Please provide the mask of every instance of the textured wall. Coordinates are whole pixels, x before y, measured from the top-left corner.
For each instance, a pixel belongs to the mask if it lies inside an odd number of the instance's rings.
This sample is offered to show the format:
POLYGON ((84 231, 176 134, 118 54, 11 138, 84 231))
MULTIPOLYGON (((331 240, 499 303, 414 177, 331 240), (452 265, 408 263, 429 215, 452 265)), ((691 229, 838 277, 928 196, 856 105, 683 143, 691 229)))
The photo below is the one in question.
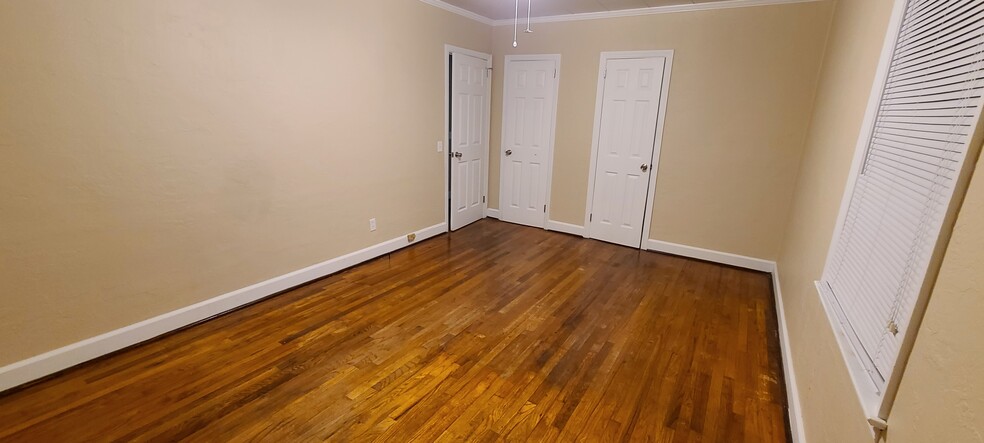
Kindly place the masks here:
POLYGON ((913 443, 935 441, 964 442, 984 442, 984 360, 984 323, 979 319, 984 311, 984 218, 984 175, 978 173, 972 181, 959 215, 934 289, 904 376, 890 420, 889 442, 894 443, 913 443))
POLYGON ((0 366, 38 354, 442 222, 444 218, 444 154, 436 153, 435 142, 444 138, 444 43, 490 52, 490 28, 417 1, 294 1, 288 7, 278 1, 9 0, 0 2, 0 360, 0 366), (377 217, 380 229, 368 232, 368 218, 377 217))
POLYGON ((832 23, 811 124, 781 255, 778 261, 783 299, 808 441, 848 443, 870 441, 870 432, 836 341, 814 285, 822 272, 849 173, 882 47, 893 0, 838 0, 832 23))
MULTIPOLYGON (((512 49, 512 27, 494 28, 495 66, 503 66, 504 54, 558 53, 562 55, 550 219, 580 225, 584 223, 600 55, 601 51, 652 50, 675 50, 651 229, 649 238, 772 260, 777 258, 809 118, 833 2, 806 3, 569 22, 536 24, 534 34, 520 36, 520 47, 512 49)), ((500 68, 494 75, 490 167, 490 207, 498 207, 502 74, 500 68)))
MULTIPOLYGON (((786 235, 778 264, 793 357, 808 442, 872 442, 870 431, 842 356, 813 282, 821 276, 839 211, 894 0, 839 0, 832 21, 816 102, 786 235)), ((977 177, 968 193, 908 365, 889 422, 888 443, 911 442, 984 442, 984 382, 979 375, 984 371, 981 349, 984 326, 978 318, 984 310, 984 281, 980 276, 984 255, 984 237, 980 228, 984 223, 984 178, 977 177)))

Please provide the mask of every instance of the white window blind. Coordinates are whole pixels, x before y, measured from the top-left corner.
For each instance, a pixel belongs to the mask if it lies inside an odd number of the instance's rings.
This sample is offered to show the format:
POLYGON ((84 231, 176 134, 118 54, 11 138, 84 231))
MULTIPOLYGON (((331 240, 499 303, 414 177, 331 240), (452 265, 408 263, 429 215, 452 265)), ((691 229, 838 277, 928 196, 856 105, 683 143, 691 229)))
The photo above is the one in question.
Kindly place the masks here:
POLYGON ((908 0, 881 97, 862 160, 850 192, 846 216, 836 237, 820 286, 826 297, 830 300, 877 388, 883 388, 895 365, 927 272, 954 189, 980 114, 984 81, 984 0, 908 0))

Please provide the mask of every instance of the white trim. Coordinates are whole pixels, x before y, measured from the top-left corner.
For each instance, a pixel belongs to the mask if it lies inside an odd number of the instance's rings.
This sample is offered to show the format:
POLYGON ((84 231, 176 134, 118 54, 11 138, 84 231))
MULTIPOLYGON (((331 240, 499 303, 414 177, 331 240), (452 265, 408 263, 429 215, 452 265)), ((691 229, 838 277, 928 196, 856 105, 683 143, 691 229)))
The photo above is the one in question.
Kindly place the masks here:
MULTIPOLYGON (((737 8, 759 6, 815 2, 820 0, 727 0, 723 1, 663 6, 583 13, 536 17, 531 18, 531 23, 546 23, 602 19, 675 13, 737 8)), ((494 26, 512 26, 513 19, 492 20, 494 26)), ((420 0, 429 3, 434 0, 420 0)))
POLYGON ((800 401, 800 397, 793 364, 791 346, 781 292, 778 266, 774 265, 772 275, 778 326, 779 337, 787 397, 787 402, 789 422, 793 443, 806 443, 804 421, 800 401))
MULTIPOLYGON (((451 227, 450 212, 450 166, 452 151, 451 129, 448 124, 451 112, 450 93, 450 84, 451 80, 450 73, 450 54, 457 53, 485 60, 487 69, 492 69, 492 55, 448 44, 444 44, 444 99, 443 103, 444 113, 444 132, 442 136, 446 147, 442 153, 444 165, 444 199, 442 203, 444 207, 444 222, 449 233, 451 227)), ((487 95, 485 115, 488 117, 484 122, 483 126, 485 150, 483 158, 486 166, 483 183, 483 214, 487 215, 488 211, 489 154, 490 146, 492 86, 491 72, 487 84, 487 95)))
POLYGON ((489 181, 491 140, 490 136, 491 130, 491 113, 493 74, 492 76, 493 58, 491 54, 486 54, 486 69, 487 81, 485 106, 483 124, 484 151, 483 156, 483 160, 485 167, 483 172, 482 188, 483 210, 483 216, 488 211, 489 181))
POLYGON ((554 93, 554 100, 549 131, 546 175, 545 179, 547 183, 544 203, 548 209, 543 212, 542 220, 539 227, 546 229, 549 218, 549 211, 551 207, 552 183, 557 116, 559 105, 559 87, 561 76, 561 54, 525 54, 523 55, 506 55, 503 70, 503 97, 501 133, 499 150, 500 170, 500 201, 503 194, 502 187, 504 183, 501 178, 504 167, 505 159, 502 140, 506 139, 506 122, 509 118, 506 114, 509 108, 505 103, 505 98, 508 93, 509 83, 507 78, 510 62, 519 61, 549 61, 554 63, 555 70, 554 93))
MULTIPOLYGON (((243 288, 94 337, 17 362, 0 368, 0 392, 46 376, 71 367, 226 312, 297 286, 329 275, 408 246, 407 236, 401 236, 388 241, 243 288)), ((416 243, 446 232, 446 225, 442 223, 415 232, 417 238, 416 243)))
POLYGON ((500 219, 500 214, 498 209, 492 208, 487 208, 486 211, 486 217, 497 219, 497 220, 500 219))
POLYGON ((654 140, 649 187, 645 202, 646 208, 639 248, 643 249, 650 232, 654 198, 659 167, 662 140, 671 76, 674 50, 651 50, 649 51, 630 51, 602 52, 600 56, 596 97, 596 102, 588 182, 588 190, 584 218, 585 236, 590 238, 591 214, 593 210, 593 203, 598 151, 599 147, 605 84, 606 79, 604 75, 608 60, 622 59, 661 58, 665 59, 656 128, 656 134, 654 140))
POLYGON ((713 262, 768 273, 774 272, 776 265, 774 261, 750 257, 729 253, 678 244, 652 239, 648 239, 646 243, 646 249, 650 251, 655 251, 713 262))
MULTIPOLYGON (((726 0, 714 2, 674 5, 617 10, 535 17, 531 19, 531 23, 545 23, 590 20, 675 13, 705 11, 723 9, 815 2, 824 0, 726 0)), ((452 5, 440 0, 419 0, 424 3, 481 23, 492 26, 503 26, 512 25, 513 19, 505 19, 495 20, 460 7, 452 5)))
POLYGON ((786 388, 790 430, 792 435, 792 443, 806 443, 805 429, 799 392, 792 357, 791 343, 787 325, 787 320, 784 309, 778 269, 776 262, 772 261, 667 242, 651 239, 647 240, 647 250, 660 252, 704 260, 711 262, 770 273, 773 283, 781 356, 783 362, 784 380, 786 388))
POLYGON ((656 134, 654 140, 653 155, 650 170, 650 181, 646 199, 646 208, 643 223, 643 239, 648 239, 651 232, 652 217, 661 153, 661 147, 665 124, 667 106, 668 102, 673 60, 673 50, 665 51, 623 52, 619 55, 632 56, 642 56, 649 57, 655 55, 665 57, 664 71, 660 96, 659 108, 657 116, 656 134))
POLYGON ((783 360, 784 382, 786 387, 789 422, 793 443, 806 443, 805 429, 799 392, 792 357, 791 345, 783 302, 778 269, 776 262, 728 253, 650 239, 647 243, 647 250, 661 252, 764 272, 768 272, 772 275, 782 362, 783 360))
POLYGON ((545 229, 569 234, 577 236, 585 237, 585 228, 582 226, 551 220, 546 220, 545 229))
POLYGON ((476 21, 486 25, 494 25, 494 20, 476 13, 472 12, 460 7, 452 5, 440 0, 419 0, 422 2, 439 8, 444 10, 476 21))
MULTIPOLYGON (((869 374, 854 344, 854 339, 847 333, 849 326, 845 324, 846 320, 842 318, 837 308, 832 305, 835 301, 830 299, 821 288, 825 284, 820 281, 815 281, 816 289, 830 326, 832 334, 834 335, 857 396, 866 418, 878 417, 877 407, 882 401, 882 394, 878 391, 869 374)), ((877 439, 877 434, 875 429, 869 426, 869 430, 873 438, 877 439)))
MULTIPOLYGON (((838 310, 823 289, 824 283, 816 281, 818 293, 836 337, 868 424, 887 421, 897 392, 908 356, 911 351, 923 312, 930 292, 927 279, 913 311, 913 316, 899 351, 898 357, 881 393, 862 364, 862 359, 855 354, 854 343, 856 339, 847 334, 838 310)), ((846 220, 856 183, 867 152, 867 145, 874 130, 875 121, 889 73, 894 52, 901 30, 906 8, 906 0, 895 0, 892 15, 890 19, 860 132, 855 149, 855 153, 837 217, 835 227, 830 240, 822 278, 827 275, 833 263, 838 242, 846 220)), ((881 431, 872 427, 868 427, 877 440, 881 431)), ((958 168, 962 169, 966 162, 962 161, 958 168)))
POLYGON ((770 273, 773 283, 781 356, 783 362, 784 380, 786 388, 790 430, 792 435, 792 443, 806 443, 805 429, 799 392, 792 357, 792 345, 790 340, 781 291, 778 267, 774 261, 755 258, 656 240, 651 239, 647 240, 647 250, 661 252, 764 272, 770 273))

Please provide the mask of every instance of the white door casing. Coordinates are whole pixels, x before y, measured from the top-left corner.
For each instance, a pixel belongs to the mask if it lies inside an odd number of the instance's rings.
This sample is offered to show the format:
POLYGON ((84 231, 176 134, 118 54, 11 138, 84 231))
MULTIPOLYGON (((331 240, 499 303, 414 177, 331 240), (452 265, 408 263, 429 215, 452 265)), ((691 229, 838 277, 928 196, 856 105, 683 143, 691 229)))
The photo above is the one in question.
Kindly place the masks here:
POLYGON ((671 51, 641 53, 602 53, 598 107, 596 113, 595 132, 586 219, 588 236, 608 242, 639 248, 648 232, 652 198, 658 163, 658 149, 661 136, 671 51))
POLYGON ((453 49, 450 53, 451 72, 450 91, 450 145, 448 150, 450 165, 450 230, 456 230, 485 217, 486 201, 489 109, 490 85, 489 65, 491 59, 485 54, 465 53, 453 49))
POLYGON ((507 56, 505 65, 503 103, 503 127, 500 155, 500 198, 499 213, 500 220, 538 227, 545 227, 552 167, 552 155, 557 105, 557 90, 559 79, 560 55, 527 55, 523 56, 507 56))

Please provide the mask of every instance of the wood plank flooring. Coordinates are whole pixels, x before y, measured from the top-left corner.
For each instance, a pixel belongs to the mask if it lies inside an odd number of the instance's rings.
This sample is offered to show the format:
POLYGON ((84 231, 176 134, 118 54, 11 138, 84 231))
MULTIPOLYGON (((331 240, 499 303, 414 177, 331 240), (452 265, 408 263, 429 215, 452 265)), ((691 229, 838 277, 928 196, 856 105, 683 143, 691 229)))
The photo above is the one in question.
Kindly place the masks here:
POLYGON ((440 236, 199 325, 73 369, 48 380, 0 397, 0 441, 46 442, 51 441, 539 441, 788 442, 783 386, 770 277, 764 274, 648 252, 486 219, 452 234, 440 236))

